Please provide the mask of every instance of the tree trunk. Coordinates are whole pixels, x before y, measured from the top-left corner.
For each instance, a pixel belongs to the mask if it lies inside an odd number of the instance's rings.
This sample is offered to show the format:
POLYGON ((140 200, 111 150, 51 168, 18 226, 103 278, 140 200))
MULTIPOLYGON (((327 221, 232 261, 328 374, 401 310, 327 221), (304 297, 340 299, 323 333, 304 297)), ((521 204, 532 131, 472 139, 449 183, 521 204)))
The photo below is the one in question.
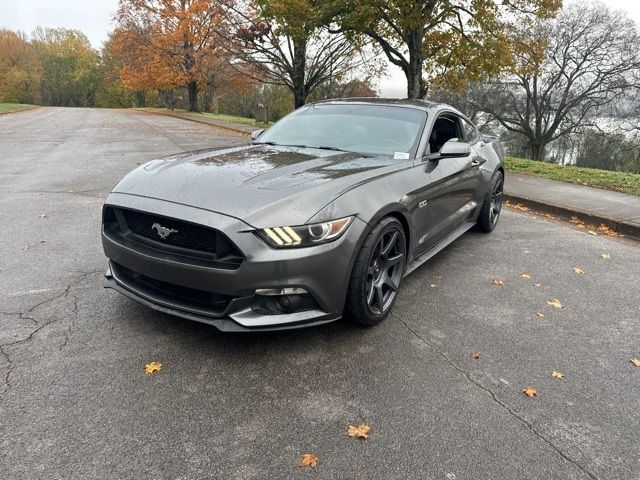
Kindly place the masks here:
POLYGON ((306 39, 294 39, 293 43, 294 49, 293 62, 293 74, 291 79, 293 87, 292 91, 294 95, 294 105, 296 109, 302 106, 306 103, 307 92, 305 83, 306 57, 306 51, 307 43, 306 39))
POLYGON ((198 93, 198 89, 197 82, 194 80, 189 82, 187 86, 188 90, 189 111, 194 112, 198 112, 198 99, 197 97, 198 93))
POLYGON ((418 28, 410 32, 407 44, 409 51, 409 63, 405 72, 407 79, 407 97, 410 99, 423 99, 427 92, 423 77, 423 57, 422 46, 424 35, 422 28, 418 28))
POLYGON ((530 152, 532 160, 540 161, 544 160, 544 154, 546 146, 543 142, 530 142, 530 152))

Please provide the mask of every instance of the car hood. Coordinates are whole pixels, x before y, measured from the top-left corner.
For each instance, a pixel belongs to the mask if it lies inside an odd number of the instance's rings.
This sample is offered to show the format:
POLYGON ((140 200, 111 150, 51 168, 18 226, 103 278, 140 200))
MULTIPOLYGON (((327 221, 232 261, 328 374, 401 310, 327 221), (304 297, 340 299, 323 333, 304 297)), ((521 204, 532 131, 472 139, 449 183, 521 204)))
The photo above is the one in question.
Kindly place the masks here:
POLYGON ((272 226, 304 224, 317 212, 349 189, 401 168, 410 166, 410 161, 384 157, 364 157, 360 154, 317 149, 250 144, 244 146, 183 153, 148 162, 130 173, 114 188, 113 192, 148 197, 205 209, 237 218, 256 228, 272 226))

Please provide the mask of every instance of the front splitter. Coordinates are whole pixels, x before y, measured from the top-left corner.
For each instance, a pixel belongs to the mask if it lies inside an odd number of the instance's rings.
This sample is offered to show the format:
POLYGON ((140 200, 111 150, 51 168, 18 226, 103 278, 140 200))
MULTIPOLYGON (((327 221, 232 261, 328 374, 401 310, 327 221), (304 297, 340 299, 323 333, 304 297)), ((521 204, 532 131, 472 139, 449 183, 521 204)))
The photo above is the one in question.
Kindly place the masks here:
MULTIPOLYGON (((341 316, 331 317, 325 314, 319 318, 300 321, 293 321, 290 323, 284 323, 280 322, 272 325, 265 324, 252 326, 244 326, 229 317, 224 317, 214 318, 201 315, 160 304, 146 298, 130 290, 116 281, 112 274, 111 269, 108 267, 103 285, 106 288, 112 289, 141 304, 158 311, 190 320, 210 325, 224 332, 257 332, 289 330, 309 327, 321 325, 333 322, 339 320, 341 316)), ((263 321, 268 321, 268 316, 260 315, 263 321)), ((241 315, 244 312, 237 312, 241 315)), ((280 314, 275 317, 282 317, 280 314)), ((255 314, 253 316, 259 316, 255 314)))

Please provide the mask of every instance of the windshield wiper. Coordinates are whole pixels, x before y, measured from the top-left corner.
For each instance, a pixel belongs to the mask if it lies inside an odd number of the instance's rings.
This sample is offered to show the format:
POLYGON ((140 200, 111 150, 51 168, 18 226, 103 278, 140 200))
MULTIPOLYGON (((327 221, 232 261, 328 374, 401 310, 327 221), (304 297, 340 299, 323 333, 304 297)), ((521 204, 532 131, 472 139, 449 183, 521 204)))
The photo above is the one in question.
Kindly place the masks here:
POLYGON ((362 156, 366 158, 371 157, 371 155, 360 152, 353 151, 339 148, 338 147, 330 146, 319 146, 315 147, 310 147, 325 150, 337 151, 342 152, 351 153, 355 153, 362 156))
POLYGON ((326 150, 343 152, 348 153, 356 153, 364 157, 371 157, 372 155, 354 151, 342 149, 337 147, 331 146, 312 146, 301 144, 280 144, 276 142, 270 141, 264 142, 251 142, 254 144, 262 144, 274 146, 290 147, 299 148, 306 148, 326 150))
POLYGON ((306 145, 298 144, 281 144, 276 142, 270 141, 264 141, 262 142, 251 142, 254 144, 260 144, 274 146, 290 147, 303 148, 313 148, 306 145))

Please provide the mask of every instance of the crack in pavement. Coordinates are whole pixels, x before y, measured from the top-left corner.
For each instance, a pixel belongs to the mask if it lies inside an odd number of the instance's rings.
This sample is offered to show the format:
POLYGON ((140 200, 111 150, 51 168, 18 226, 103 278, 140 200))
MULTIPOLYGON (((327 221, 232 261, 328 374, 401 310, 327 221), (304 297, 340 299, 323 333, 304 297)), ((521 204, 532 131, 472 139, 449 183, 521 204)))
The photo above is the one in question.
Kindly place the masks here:
MULTIPOLYGON (((41 330, 46 327, 54 324, 67 317, 63 317, 40 324, 37 320, 29 315, 37 308, 48 303, 53 302, 62 298, 67 298, 70 294, 71 289, 87 277, 98 273, 102 273, 102 270, 98 270, 84 273, 75 279, 64 288, 62 292, 50 298, 44 300, 30 307, 23 312, 17 312, 20 319, 26 319, 32 321, 36 327, 31 333, 24 338, 0 345, 0 353, 6 360, 8 366, 5 374, 2 395, 6 394, 11 388, 10 378, 14 365, 10 355, 6 350, 6 348, 27 343, 41 330)), ((75 318, 77 318, 78 310, 77 304, 78 300, 77 296, 73 295, 74 300, 74 319, 71 324, 75 325, 75 318)), ((63 344, 66 345, 68 336, 63 344)))
POLYGON ((67 345, 71 331, 75 327, 76 321, 78 317, 78 303, 79 299, 76 295, 72 295, 73 301, 73 316, 70 325, 64 333, 65 337, 63 343, 59 347, 60 352, 67 345))
POLYGON ((402 318, 390 313, 390 316, 402 323, 407 330, 423 343, 444 359, 449 366, 463 375, 468 381, 488 394, 493 401, 509 413, 513 417, 525 425, 528 430, 559 454, 562 458, 575 466, 590 478, 594 480, 598 480, 595 475, 577 461, 571 458, 546 437, 535 429, 535 427, 522 416, 498 398, 496 394, 488 387, 484 385, 474 378, 468 371, 461 367, 449 357, 446 353, 442 351, 434 344, 423 337, 414 329, 409 326, 402 318))

